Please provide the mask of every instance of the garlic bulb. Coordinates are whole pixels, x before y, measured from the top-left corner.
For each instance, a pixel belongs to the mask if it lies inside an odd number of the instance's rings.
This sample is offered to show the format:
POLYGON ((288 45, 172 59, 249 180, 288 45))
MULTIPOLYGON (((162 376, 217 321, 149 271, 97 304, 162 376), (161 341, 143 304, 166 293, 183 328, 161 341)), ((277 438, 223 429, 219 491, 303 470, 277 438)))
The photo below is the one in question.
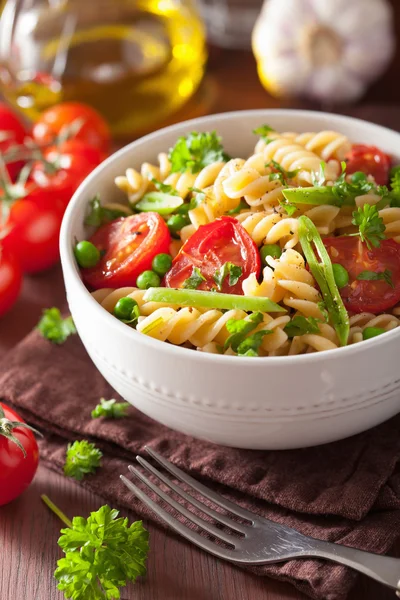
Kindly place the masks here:
POLYGON ((387 0, 265 0, 263 8, 254 29, 252 41, 260 78, 264 86, 270 93, 304 96, 327 102, 354 101, 361 97, 369 84, 383 72, 391 58, 395 48, 395 38, 393 28, 393 12, 387 0))

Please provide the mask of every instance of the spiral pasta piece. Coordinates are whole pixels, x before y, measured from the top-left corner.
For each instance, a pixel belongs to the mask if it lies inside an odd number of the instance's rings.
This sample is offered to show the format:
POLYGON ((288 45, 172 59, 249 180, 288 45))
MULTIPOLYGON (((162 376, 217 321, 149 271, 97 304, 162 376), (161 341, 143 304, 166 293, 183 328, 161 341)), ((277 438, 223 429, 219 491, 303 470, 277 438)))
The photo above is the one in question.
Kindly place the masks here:
POLYGON ((232 310, 224 312, 214 309, 202 312, 194 308, 187 307, 176 310, 170 307, 163 307, 156 310, 147 317, 140 319, 137 328, 138 331, 157 339, 170 342, 177 345, 189 342, 196 347, 203 347, 214 341, 219 344, 224 344, 229 334, 226 328, 226 322, 231 319, 244 319, 247 315, 244 311, 238 310, 232 310))
POLYGON ((379 215, 383 220, 385 227, 385 233, 386 238, 394 239, 398 243, 400 243, 400 208, 393 207, 389 207, 383 209, 379 211, 379 215))
MULTIPOLYGON (((318 155, 322 160, 327 161, 334 159, 341 161, 345 159, 346 155, 351 149, 351 143, 346 136, 335 131, 325 130, 317 133, 313 132, 308 132, 299 134, 294 132, 286 132, 279 134, 276 132, 271 132, 268 136, 268 140, 270 140, 282 137, 302 146, 318 155)), ((255 148, 255 152, 260 152, 265 149, 267 143, 261 138, 255 148)))
POLYGON ((292 248, 297 245, 299 240, 298 235, 298 223, 297 219, 289 217, 280 211, 271 211, 253 212, 243 212, 236 217, 237 219, 258 246, 265 244, 274 244, 279 243, 282 248, 292 248))
POLYGON ((384 329, 385 331, 389 331, 400 326, 400 319, 395 315, 386 313, 378 315, 371 313, 364 312, 350 317, 350 330, 348 343, 351 344, 357 343, 363 341, 363 331, 368 327, 374 327, 384 329))
POLYGON ((112 313, 118 301, 124 297, 129 297, 136 301, 139 307, 141 315, 147 316, 151 314, 159 308, 174 306, 169 304, 153 302, 146 302, 142 299, 146 291, 133 287, 122 287, 117 289, 105 288, 101 288, 91 293, 93 297, 107 312, 112 313))

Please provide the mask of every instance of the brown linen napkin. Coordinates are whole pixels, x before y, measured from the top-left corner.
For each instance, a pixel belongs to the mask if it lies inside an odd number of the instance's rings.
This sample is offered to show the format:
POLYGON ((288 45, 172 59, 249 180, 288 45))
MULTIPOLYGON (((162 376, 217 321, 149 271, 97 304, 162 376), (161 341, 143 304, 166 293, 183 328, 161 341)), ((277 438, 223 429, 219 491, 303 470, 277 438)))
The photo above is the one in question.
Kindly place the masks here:
MULTIPOLYGON (((400 525, 400 473, 395 470, 400 455, 399 416, 370 431, 346 440, 312 449, 274 452, 240 450, 222 447, 185 436, 156 423, 133 408, 129 409, 129 418, 118 420, 91 419, 90 412, 102 396, 108 398, 117 396, 91 362, 77 336, 70 338, 62 347, 55 347, 34 331, 0 363, 0 395, 7 402, 13 404, 28 421, 46 432, 46 439, 40 443, 42 460, 53 470, 62 471, 67 441, 85 438, 93 441, 104 451, 103 466, 96 474, 86 478, 81 484, 105 498, 110 504, 124 506, 147 518, 154 518, 141 503, 132 497, 119 480, 118 473, 127 473, 127 466, 134 461, 135 454, 142 453, 145 445, 151 446, 180 467, 250 510, 291 526, 308 535, 374 552, 384 553, 390 550, 397 538, 400 525)), ((256 573, 288 581, 313 598, 327 600, 341 600, 345 598, 355 580, 355 575, 343 567, 314 560, 295 560, 285 564, 250 568, 256 573)))

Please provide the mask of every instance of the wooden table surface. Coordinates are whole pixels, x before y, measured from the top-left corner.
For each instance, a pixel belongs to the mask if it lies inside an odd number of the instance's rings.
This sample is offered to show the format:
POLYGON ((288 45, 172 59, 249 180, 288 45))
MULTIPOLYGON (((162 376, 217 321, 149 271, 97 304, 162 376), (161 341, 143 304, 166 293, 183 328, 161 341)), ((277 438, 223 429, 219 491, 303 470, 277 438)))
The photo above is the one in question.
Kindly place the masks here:
MULTIPOLYGON (((40 494, 45 493, 71 517, 75 515, 86 515, 103 504, 102 499, 82 489, 74 483, 40 466, 32 485, 19 499, 0 509, 0 600, 61 600, 62 594, 57 591, 53 574, 57 558, 61 555, 56 543, 61 525, 40 501, 40 494)), ((214 558, 148 523, 151 549, 147 577, 134 586, 123 590, 121 599, 152 600, 305 600, 304 596, 289 585, 254 576, 214 558)), ((236 52, 216 51, 211 57, 210 70, 216 86, 216 96, 211 110, 215 112, 244 108, 281 107, 282 103, 269 97, 258 82, 254 63, 250 54, 236 52)), ((0 359, 8 352, 37 322, 43 307, 63 305, 65 299, 60 269, 57 267, 48 273, 25 279, 22 296, 11 312, 0 321, 0 359)), ((354 600, 393 600, 393 593, 362 577, 359 583, 349 597, 354 600)), ((382 110, 382 121, 389 125, 392 112, 399 120, 399 111, 394 107, 382 110)), ((384 101, 375 88, 369 99, 384 101)))

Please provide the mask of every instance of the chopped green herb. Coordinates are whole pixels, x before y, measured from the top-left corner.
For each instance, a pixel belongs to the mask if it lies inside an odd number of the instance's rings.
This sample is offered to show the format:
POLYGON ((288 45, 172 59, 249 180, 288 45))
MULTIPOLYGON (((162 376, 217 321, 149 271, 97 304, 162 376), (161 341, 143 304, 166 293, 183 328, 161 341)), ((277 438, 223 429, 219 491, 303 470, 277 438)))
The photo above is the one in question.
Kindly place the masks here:
POLYGON ((290 216, 291 216, 298 210, 296 206, 286 201, 279 201, 279 203, 284 209, 290 218, 290 216))
POLYGON ((63 344, 69 336, 76 333, 76 328, 71 316, 63 319, 58 308, 52 307, 43 311, 43 315, 38 323, 37 328, 43 337, 56 344, 63 344))
POLYGON ((88 518, 74 517, 70 527, 62 529, 58 544, 66 556, 57 561, 57 568, 54 575, 58 583, 58 589, 64 593, 65 598, 76 600, 115 600, 121 597, 120 588, 126 586, 127 582, 135 582, 138 576, 146 575, 146 562, 149 549, 148 533, 139 520, 129 525, 127 518, 118 518, 119 512, 104 504, 99 510, 92 512, 88 518))
POLYGON ((118 402, 114 399, 107 400, 104 398, 100 398, 100 403, 92 410, 91 415, 92 418, 96 418, 103 417, 117 419, 122 418, 127 416, 127 411, 130 405, 128 402, 118 402))
POLYGON ((159 180, 154 177, 153 177, 149 180, 153 183, 157 190, 163 193, 170 195, 179 196, 179 193, 174 187, 159 180))
POLYGON ((213 132, 204 133, 192 132, 184 137, 180 137, 173 148, 169 150, 169 159, 171 163, 171 172, 181 172, 183 173, 188 171, 194 174, 199 172, 205 167, 215 162, 220 161, 226 162, 229 158, 225 152, 221 143, 221 139, 214 130, 213 132))
POLYGON ((263 125, 253 130, 253 134, 260 136, 267 144, 272 140, 269 136, 269 134, 274 133, 275 133, 275 129, 270 126, 266 124, 263 125))
POLYGON ((198 267, 193 267, 192 273, 190 277, 185 280, 182 287, 185 289, 197 289, 206 279, 201 273, 201 272, 198 267))
POLYGON ((276 171, 270 174, 270 180, 279 179, 283 185, 287 185, 287 181, 294 178, 297 174, 299 170, 288 171, 283 168, 279 163, 274 160, 272 160, 264 166, 267 168, 272 168, 276 171), (272 177, 275 175, 276 177, 272 177))
POLYGON ((359 208, 352 213, 353 217, 352 222, 354 225, 359 227, 359 233, 350 235, 359 235, 362 241, 366 243, 368 248, 374 247, 376 248, 380 246, 380 241, 385 238, 384 232, 385 230, 385 226, 382 219, 379 215, 378 208, 374 205, 364 204, 364 206, 359 208))
POLYGON ((66 476, 74 478, 79 481, 82 480, 85 475, 94 473, 101 463, 102 453, 94 444, 89 442, 86 439, 68 444, 66 455, 66 461, 64 467, 64 473, 66 476))
POLYGON ((105 207, 101 205, 99 193, 89 201, 89 206, 90 210, 85 219, 84 223, 88 226, 92 226, 97 228, 104 223, 110 222, 118 218, 127 216, 132 213, 127 206, 125 211, 118 209, 114 209, 105 207))
POLYGON ((289 338, 306 334, 320 334, 319 326, 318 325, 319 321, 312 317, 305 317, 300 315, 292 318, 292 320, 284 327, 284 331, 285 331, 289 338))
POLYGON ((320 169, 318 173, 312 173, 312 182, 315 187, 319 187, 323 186, 326 180, 325 176, 325 172, 326 164, 323 160, 320 164, 320 169))
POLYGON ((382 272, 376 272, 367 270, 363 271, 357 276, 357 280, 372 281, 377 281, 381 280, 386 282, 390 286, 393 288, 395 287, 392 278, 392 272, 386 269, 382 272))
POLYGON ((233 286, 237 284, 239 280, 242 275, 242 268, 239 266, 237 266, 230 262, 226 262, 220 269, 217 269, 213 277, 218 289, 221 290, 224 281, 226 277, 229 277, 229 286, 233 286))
POLYGON ((259 349, 265 336, 273 332, 270 330, 263 330, 254 333, 243 340, 239 345, 237 351, 238 356, 255 357, 259 357, 259 349))
POLYGON ((226 328, 231 335, 227 339, 224 345, 224 350, 227 350, 230 346, 234 352, 237 352, 239 346, 244 340, 263 320, 263 314, 260 312, 255 312, 242 319, 231 319, 227 321, 226 328))

